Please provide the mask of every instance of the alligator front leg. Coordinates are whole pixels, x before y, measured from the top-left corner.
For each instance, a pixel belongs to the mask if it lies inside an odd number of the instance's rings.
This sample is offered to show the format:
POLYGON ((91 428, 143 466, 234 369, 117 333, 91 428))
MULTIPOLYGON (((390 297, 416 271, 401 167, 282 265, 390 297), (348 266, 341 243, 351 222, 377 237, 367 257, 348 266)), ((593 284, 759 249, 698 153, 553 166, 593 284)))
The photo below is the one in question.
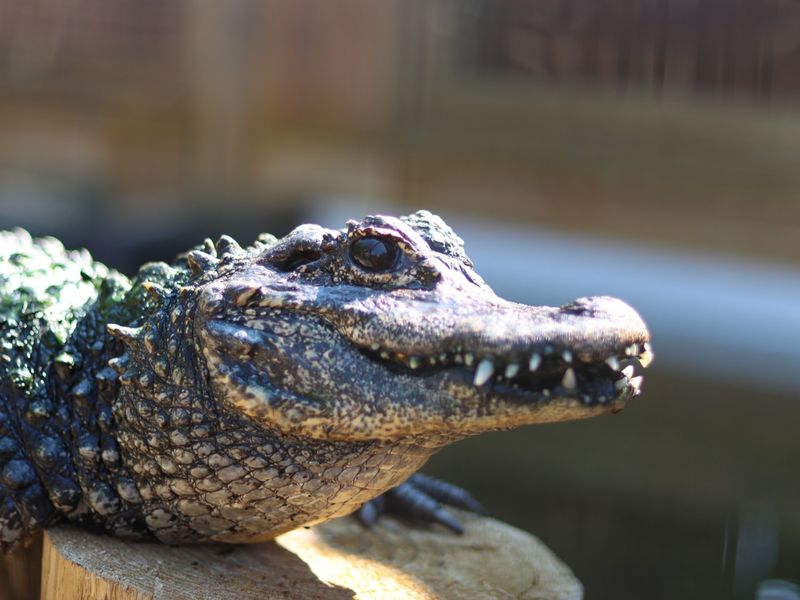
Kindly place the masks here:
POLYGON ((481 515, 487 514, 483 506, 464 489, 439 479, 422 474, 414 474, 405 482, 368 502, 359 509, 356 514, 361 523, 371 528, 383 514, 397 514, 422 523, 439 523, 459 534, 465 530, 459 520, 447 510, 446 506, 451 506, 481 515))

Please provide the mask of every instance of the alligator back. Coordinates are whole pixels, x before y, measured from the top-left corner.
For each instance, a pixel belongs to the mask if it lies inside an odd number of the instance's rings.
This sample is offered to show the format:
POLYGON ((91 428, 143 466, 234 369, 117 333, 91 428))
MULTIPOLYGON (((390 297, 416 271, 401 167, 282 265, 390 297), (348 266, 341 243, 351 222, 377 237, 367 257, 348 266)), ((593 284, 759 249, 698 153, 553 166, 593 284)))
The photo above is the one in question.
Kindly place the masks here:
POLYGON ((61 509, 76 510, 81 495, 73 470, 68 441, 69 407, 60 405, 57 384, 59 374, 66 375, 74 368, 75 358, 63 350, 80 319, 97 298, 99 282, 109 273, 102 265, 93 262, 86 251, 66 252, 62 244, 53 238, 33 240, 23 229, 0 233, 0 553, 11 549, 31 531, 44 526, 56 519, 61 509))

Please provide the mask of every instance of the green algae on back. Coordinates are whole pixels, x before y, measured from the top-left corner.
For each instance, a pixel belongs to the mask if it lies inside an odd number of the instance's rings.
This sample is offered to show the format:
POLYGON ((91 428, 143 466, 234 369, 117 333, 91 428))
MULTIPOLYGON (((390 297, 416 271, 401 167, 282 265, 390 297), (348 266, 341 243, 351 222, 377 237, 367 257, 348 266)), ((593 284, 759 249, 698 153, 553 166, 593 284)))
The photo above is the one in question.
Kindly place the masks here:
POLYGON ((99 284, 108 274, 108 270, 104 265, 94 262, 86 250, 67 252, 59 241, 54 238, 42 238, 35 241, 23 230, 18 230, 0 232, 0 316, 5 320, 18 318, 20 314, 39 313, 58 344, 64 344, 71 333, 77 318, 97 296, 99 284))

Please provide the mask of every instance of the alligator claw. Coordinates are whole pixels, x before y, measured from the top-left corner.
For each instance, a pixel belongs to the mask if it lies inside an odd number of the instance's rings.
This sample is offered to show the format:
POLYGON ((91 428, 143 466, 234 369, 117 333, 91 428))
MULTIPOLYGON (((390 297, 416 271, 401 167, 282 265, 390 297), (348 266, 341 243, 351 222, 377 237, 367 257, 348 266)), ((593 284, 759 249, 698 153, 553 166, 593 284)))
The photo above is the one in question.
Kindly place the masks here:
POLYGON ((385 499, 383 495, 367 502, 356 512, 356 516, 365 527, 370 528, 374 525, 385 511, 385 499))
POLYGON ((369 528, 373 526, 383 514, 398 514, 423 523, 438 523, 458 534, 463 534, 464 529, 460 521, 442 505, 448 505, 482 515, 487 514, 483 506, 462 488, 426 475, 415 474, 405 482, 368 502, 357 511, 356 516, 363 525, 369 528))
POLYGON ((429 476, 422 474, 414 474, 412 478, 414 486, 439 502, 458 508, 484 516, 488 514, 484 507, 464 489, 448 482, 429 476))

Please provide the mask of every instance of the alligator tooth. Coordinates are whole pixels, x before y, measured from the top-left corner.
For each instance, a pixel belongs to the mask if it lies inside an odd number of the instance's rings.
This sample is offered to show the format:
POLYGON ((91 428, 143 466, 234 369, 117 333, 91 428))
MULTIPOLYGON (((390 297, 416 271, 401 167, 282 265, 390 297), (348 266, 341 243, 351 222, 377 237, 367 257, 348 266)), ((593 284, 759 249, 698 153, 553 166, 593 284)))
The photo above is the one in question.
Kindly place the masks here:
POLYGON ((456 364, 462 364, 464 361, 464 359, 462 355, 460 354, 456 354, 453 359, 456 364))
POLYGON ((445 362, 446 362, 448 357, 446 353, 443 353, 439 355, 439 361, 444 363, 445 362))
POLYGON ((494 366, 491 360, 487 359, 481 360, 476 369, 473 384, 479 387, 485 384, 491 377, 494 372, 494 366))
POLYGON ((437 361, 436 357, 430 356, 432 357, 429 357, 428 361, 430 364, 431 365, 436 365, 437 361))
POLYGON ((380 353, 380 357, 385 360, 389 360, 390 358, 389 352, 383 351, 380 353))
POLYGON ((370 343, 370 348, 372 351, 376 351, 380 350, 380 344, 376 343, 372 343, 371 345, 370 343))
POLYGON ((625 389, 627 387, 629 379, 623 377, 619 379, 614 383, 615 388, 617 391, 621 391, 625 389))
POLYGON ((421 362, 420 358, 416 356, 411 356, 408 361, 408 364, 411 369, 416 369, 420 366, 421 362))
POLYGON ((543 389, 542 392, 541 392, 544 397, 550 397, 551 393, 549 389, 543 389))
POLYGON ((570 363, 572 362, 573 358, 572 352, 568 350, 564 350, 562 353, 562 357, 565 362, 570 363))
POLYGON ((615 371, 619 370, 620 366, 620 362, 619 361, 616 357, 612 356, 605 360, 606 364, 613 370, 615 371))
POLYGON ((505 378, 511 379, 517 375, 521 367, 516 363, 510 363, 505 369, 505 378))
POLYGON ((624 378, 630 379, 634 372, 634 368, 633 365, 628 365, 628 366, 623 369, 622 369, 621 373, 626 377, 624 378))
POLYGON ((541 357, 538 353, 534 353, 531 357, 529 363, 529 367, 530 371, 536 371, 541 363, 541 357))
POLYGON ((639 353, 639 348, 638 344, 634 343, 627 347, 625 351, 626 355, 631 356, 637 356, 639 353))
POLYGON ((576 387, 576 379, 574 370, 572 368, 568 368, 565 372, 563 377, 561 381, 562 386, 566 388, 573 389, 576 387))
POLYGON ((464 363, 466 366, 470 366, 473 364, 474 360, 474 355, 470 353, 466 353, 464 356, 464 363))
POLYGON ((643 379, 643 377, 642 376, 638 376, 630 379, 630 384, 636 393, 640 392, 643 379))
POLYGON ((648 342, 643 345, 643 349, 641 353, 638 357, 640 363, 644 368, 648 367, 651 363, 654 357, 651 346, 648 342))

